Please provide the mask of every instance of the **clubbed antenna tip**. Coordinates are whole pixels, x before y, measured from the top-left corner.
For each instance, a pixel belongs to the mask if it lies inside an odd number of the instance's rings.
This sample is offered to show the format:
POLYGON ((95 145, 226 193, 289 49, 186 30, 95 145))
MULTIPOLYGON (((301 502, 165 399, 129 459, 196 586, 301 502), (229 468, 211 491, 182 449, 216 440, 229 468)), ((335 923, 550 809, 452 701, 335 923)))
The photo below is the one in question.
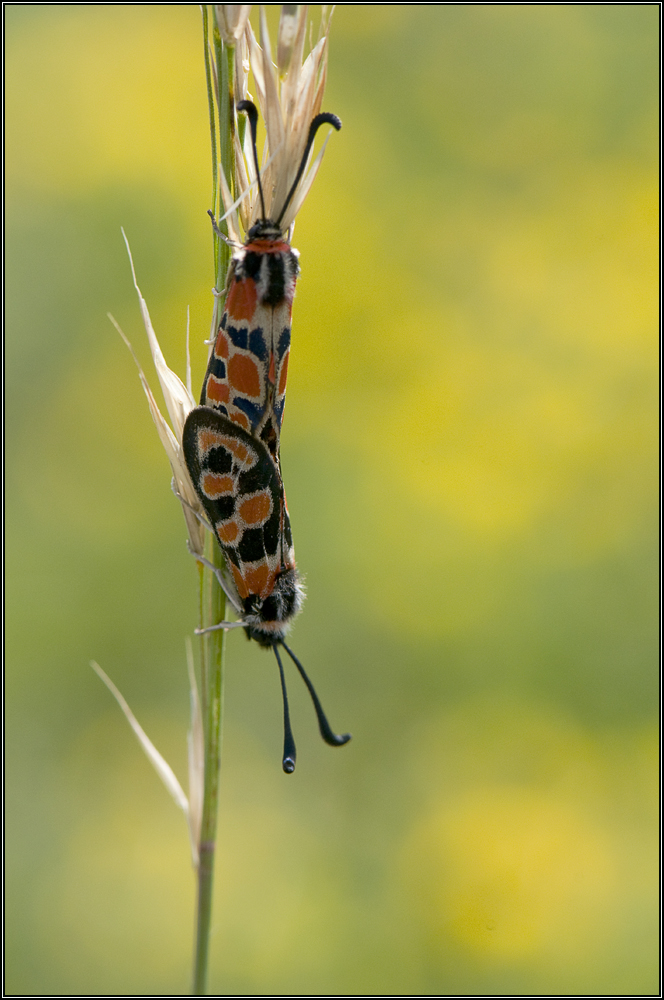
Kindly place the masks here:
POLYGON ((284 715, 284 742, 282 764, 284 772, 288 774, 293 773, 295 769, 296 759, 296 748, 290 722, 289 707, 284 673, 282 663, 276 645, 271 648, 273 648, 278 665, 281 683, 284 715))
POLYGON ((279 217, 276 221, 276 225, 280 225, 282 219, 294 195, 306 167, 310 151, 314 141, 317 132, 321 125, 326 123, 331 125, 338 131, 342 128, 342 123, 338 116, 331 113, 319 113, 311 122, 306 145, 297 174, 282 208, 279 217))
POLYGON ((281 644, 287 652, 295 664, 306 685, 312 700, 316 713, 322 738, 329 746, 341 746, 346 744, 351 738, 351 734, 338 735, 333 732, 330 726, 314 688, 305 671, 302 665, 289 647, 281 639, 281 644))

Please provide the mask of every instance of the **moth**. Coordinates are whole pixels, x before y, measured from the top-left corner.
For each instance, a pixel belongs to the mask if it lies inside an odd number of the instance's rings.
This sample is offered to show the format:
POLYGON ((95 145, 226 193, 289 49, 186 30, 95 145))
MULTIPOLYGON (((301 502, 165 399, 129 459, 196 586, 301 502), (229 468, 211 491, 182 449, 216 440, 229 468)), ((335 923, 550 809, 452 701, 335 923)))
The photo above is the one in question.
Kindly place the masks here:
POLYGON ((301 608, 304 595, 294 558, 293 542, 280 465, 280 435, 283 416, 290 345, 292 305, 299 268, 297 253, 291 248, 281 222, 302 177, 317 130, 325 121, 339 130, 341 123, 335 115, 318 114, 310 125, 306 147, 293 184, 275 220, 267 218, 256 149, 257 110, 250 101, 242 101, 237 107, 249 116, 262 216, 249 230, 245 243, 234 252, 227 279, 225 308, 210 356, 198 407, 191 410, 184 425, 182 447, 190 478, 223 552, 230 578, 202 559, 217 575, 221 585, 239 617, 238 623, 220 622, 215 628, 243 626, 249 638, 274 651, 280 674, 284 712, 284 747, 282 765, 287 774, 295 769, 296 750, 291 728, 285 679, 279 648, 284 649, 295 664, 312 698, 322 738, 332 747, 349 742, 350 734, 339 736, 332 731, 316 693, 301 663, 284 640, 288 629, 301 608))
POLYGON ((212 627, 225 628, 241 625, 250 639, 273 650, 279 667, 284 709, 284 748, 282 764, 286 774, 295 769, 296 750, 291 728, 285 680, 279 649, 283 648, 294 662, 310 693, 324 742, 335 747, 350 741, 350 734, 339 736, 332 731, 313 686, 300 662, 285 641, 287 630, 302 604, 303 592, 294 558, 292 537, 283 484, 277 464, 264 443, 212 408, 200 405, 189 413, 183 430, 183 449, 192 483, 226 559, 234 586, 211 564, 202 559, 217 574, 220 583, 240 619, 238 623, 222 622, 212 627))
POLYGON ((320 113, 311 122, 306 145, 297 174, 276 219, 267 219, 256 148, 257 110, 251 101, 241 101, 236 108, 247 113, 251 125, 256 173, 263 215, 250 229, 245 244, 237 248, 232 258, 226 284, 225 308, 210 356, 199 403, 214 408, 265 443, 274 459, 279 463, 280 434, 283 417, 291 337, 291 316, 296 284, 300 271, 297 251, 291 248, 282 226, 282 220, 303 175, 317 131, 325 122, 341 129, 340 119, 328 113, 320 113))

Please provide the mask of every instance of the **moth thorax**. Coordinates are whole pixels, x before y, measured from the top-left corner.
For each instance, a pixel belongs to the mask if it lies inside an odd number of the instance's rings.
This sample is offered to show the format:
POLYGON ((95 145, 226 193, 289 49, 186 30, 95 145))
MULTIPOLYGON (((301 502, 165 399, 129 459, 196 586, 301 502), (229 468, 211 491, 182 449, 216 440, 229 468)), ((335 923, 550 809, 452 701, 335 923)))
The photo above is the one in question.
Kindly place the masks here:
POLYGON ((283 639, 292 621, 300 610, 304 599, 304 593, 297 571, 294 567, 282 571, 277 577, 272 591, 267 598, 248 597, 244 602, 246 614, 258 620, 246 628, 247 635, 263 646, 271 646, 283 639))
POLYGON ((249 244, 236 258, 235 274, 238 279, 250 279, 255 283, 257 298, 262 305, 276 306, 286 301, 290 306, 294 296, 296 280, 299 272, 299 265, 296 256, 290 248, 276 251, 267 251, 255 244, 249 244))

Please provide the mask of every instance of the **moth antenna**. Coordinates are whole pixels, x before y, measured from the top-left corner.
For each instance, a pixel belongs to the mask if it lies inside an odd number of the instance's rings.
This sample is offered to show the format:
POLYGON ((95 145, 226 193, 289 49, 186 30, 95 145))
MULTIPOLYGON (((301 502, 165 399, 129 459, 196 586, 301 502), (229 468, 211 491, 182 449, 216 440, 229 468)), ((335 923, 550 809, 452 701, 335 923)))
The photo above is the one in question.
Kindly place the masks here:
POLYGON ((296 748, 290 722, 289 710, 286 686, 282 663, 275 644, 273 648, 279 669, 282 691, 284 714, 284 744, 282 765, 285 773, 291 773, 295 770, 296 756, 296 748))
POLYGON ((250 123, 254 159, 260 198, 262 209, 262 221, 266 223, 266 216, 265 205, 260 175, 257 152, 257 128, 258 112, 253 102, 244 99, 237 104, 237 111, 246 113, 250 123))
POLYGON ((279 226, 287 208, 294 195, 295 191, 305 169, 310 150, 317 132, 321 125, 327 123, 333 126, 337 131, 341 129, 342 125, 341 121, 336 115, 329 113, 320 113, 311 121, 307 142, 296 177, 289 192, 278 219, 274 223, 279 226))
POLYGON ((340 746, 346 744, 351 738, 351 734, 337 735, 332 731, 324 712, 315 690, 302 665, 292 651, 282 639, 281 644, 287 652, 295 664, 306 685, 311 697, 316 713, 322 738, 329 746, 340 746))

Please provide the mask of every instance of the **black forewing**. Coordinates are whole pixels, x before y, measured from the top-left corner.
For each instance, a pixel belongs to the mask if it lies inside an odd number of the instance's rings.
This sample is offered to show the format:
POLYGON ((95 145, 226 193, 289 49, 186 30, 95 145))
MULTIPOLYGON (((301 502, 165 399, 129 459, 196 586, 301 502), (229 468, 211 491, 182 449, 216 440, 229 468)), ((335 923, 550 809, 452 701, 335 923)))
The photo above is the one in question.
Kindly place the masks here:
POLYGON ((188 470, 195 490, 213 527, 232 517, 237 505, 244 497, 266 489, 272 497, 272 511, 268 520, 260 527, 246 528, 232 545, 223 545, 231 560, 237 565, 237 556, 244 562, 253 562, 277 552, 284 508, 283 487, 277 466, 263 443, 214 409, 200 405, 190 412, 184 424, 182 447, 188 470), (216 446, 205 452, 200 448, 200 431, 223 435, 244 446, 249 456, 249 468, 245 468, 232 451, 222 445, 216 446), (213 500, 203 491, 203 480, 207 473, 232 476, 235 483, 235 491, 213 500))

